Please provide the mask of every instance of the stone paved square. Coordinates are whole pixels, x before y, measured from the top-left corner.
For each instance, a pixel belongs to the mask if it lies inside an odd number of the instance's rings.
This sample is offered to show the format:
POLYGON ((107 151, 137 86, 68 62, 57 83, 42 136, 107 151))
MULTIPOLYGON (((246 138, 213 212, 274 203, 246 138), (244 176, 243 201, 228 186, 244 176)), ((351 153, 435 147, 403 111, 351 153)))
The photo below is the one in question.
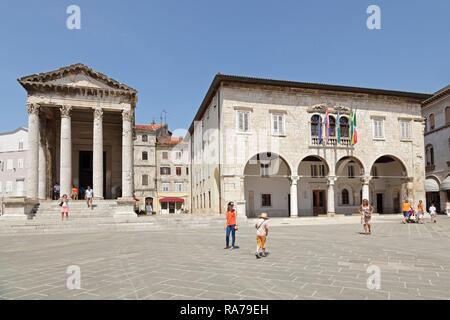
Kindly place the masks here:
POLYGON ((321 224, 301 226, 272 226, 267 247, 271 255, 258 261, 253 254, 255 247, 254 229, 250 226, 243 226, 238 233, 238 244, 241 248, 234 250, 224 250, 224 232, 221 226, 135 232, 105 232, 78 234, 40 235, 9 235, 0 237, 0 299, 146 299, 150 300, 169 299, 344 299, 450 299, 450 293, 450 219, 440 216, 437 224, 403 225, 396 219, 378 223, 376 217, 373 236, 361 235, 361 225, 355 223, 339 224, 321 224), (81 290, 67 290, 66 283, 68 277, 67 268, 72 265, 80 266, 81 272, 81 290), (371 290, 367 289, 367 268, 373 264, 381 269, 381 290, 371 290))

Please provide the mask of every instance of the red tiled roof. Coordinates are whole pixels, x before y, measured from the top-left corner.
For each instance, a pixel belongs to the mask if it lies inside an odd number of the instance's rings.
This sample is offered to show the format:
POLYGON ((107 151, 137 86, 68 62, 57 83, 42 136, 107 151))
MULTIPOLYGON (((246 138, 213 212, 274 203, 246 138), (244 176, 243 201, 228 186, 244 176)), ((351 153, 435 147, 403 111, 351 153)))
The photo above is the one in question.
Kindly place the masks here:
POLYGON ((147 125, 135 125, 135 129, 137 130, 144 131, 155 131, 161 128, 163 126, 160 124, 149 124, 147 125))

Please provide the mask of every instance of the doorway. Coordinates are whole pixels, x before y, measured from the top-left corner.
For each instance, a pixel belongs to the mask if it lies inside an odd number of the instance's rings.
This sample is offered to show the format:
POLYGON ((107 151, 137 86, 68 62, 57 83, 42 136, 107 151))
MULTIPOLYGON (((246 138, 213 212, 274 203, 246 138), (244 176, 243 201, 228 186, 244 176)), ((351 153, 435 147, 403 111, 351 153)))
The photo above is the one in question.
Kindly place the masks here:
MULTIPOLYGON (((85 188, 88 186, 93 187, 93 151, 79 151, 79 183, 78 188, 85 188)), ((104 150, 103 155, 103 193, 102 197, 105 198, 106 188, 106 153, 104 150)), ((94 192, 95 194, 95 189, 94 192)))
POLYGON ((326 214, 325 199, 325 191, 323 190, 314 190, 313 193, 313 212, 314 216, 322 215, 326 214))
POLYGON ((383 202, 383 194, 379 193, 376 196, 376 201, 377 213, 382 214, 384 213, 383 202))

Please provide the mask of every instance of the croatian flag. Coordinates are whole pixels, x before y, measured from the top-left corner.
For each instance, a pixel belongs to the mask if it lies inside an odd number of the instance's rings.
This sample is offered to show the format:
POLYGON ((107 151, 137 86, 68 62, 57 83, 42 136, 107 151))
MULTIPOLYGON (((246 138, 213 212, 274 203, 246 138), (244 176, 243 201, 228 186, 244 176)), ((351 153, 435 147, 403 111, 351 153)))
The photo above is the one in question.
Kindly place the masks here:
POLYGON ((329 111, 327 108, 326 113, 326 121, 325 119, 326 123, 326 143, 328 144, 329 137, 330 133, 330 122, 329 111))

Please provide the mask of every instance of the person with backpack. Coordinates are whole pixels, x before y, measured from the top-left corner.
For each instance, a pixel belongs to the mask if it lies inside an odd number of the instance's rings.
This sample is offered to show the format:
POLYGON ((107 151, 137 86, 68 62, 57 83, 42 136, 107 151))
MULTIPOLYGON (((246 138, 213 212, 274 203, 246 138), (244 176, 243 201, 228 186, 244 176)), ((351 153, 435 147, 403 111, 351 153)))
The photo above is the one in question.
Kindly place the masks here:
POLYGON ((364 199, 360 207, 359 211, 361 215, 361 222, 363 225, 364 231, 366 235, 370 235, 371 233, 371 220, 374 209, 373 206, 370 205, 368 200, 364 199))
POLYGON ((259 219, 255 225, 256 231, 256 241, 257 243, 255 257, 256 255, 256 259, 261 259, 261 257, 265 257, 267 256, 266 249, 266 242, 269 231, 268 218, 268 214, 266 213, 262 213, 259 219))

